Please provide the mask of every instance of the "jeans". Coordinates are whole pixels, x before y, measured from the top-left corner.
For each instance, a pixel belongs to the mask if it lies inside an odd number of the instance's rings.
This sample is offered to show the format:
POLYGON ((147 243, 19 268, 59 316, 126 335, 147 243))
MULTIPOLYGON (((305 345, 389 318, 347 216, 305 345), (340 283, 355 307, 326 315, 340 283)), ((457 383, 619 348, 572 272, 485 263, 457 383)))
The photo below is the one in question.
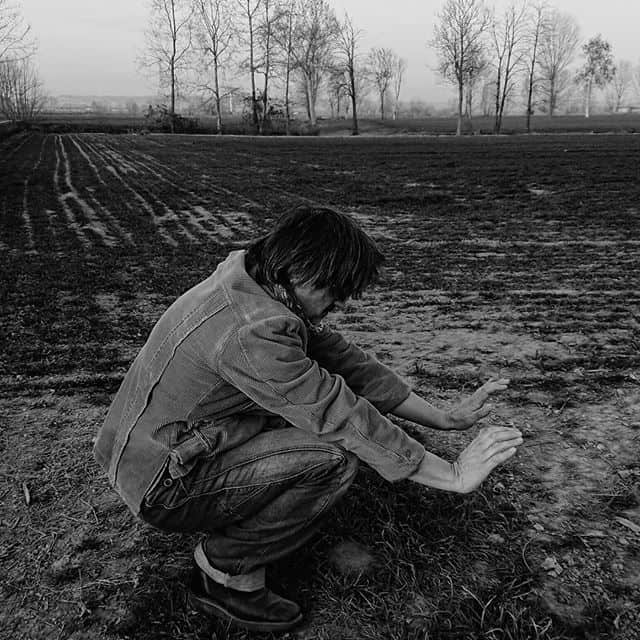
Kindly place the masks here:
POLYGON ((208 535, 202 544, 210 565, 232 575, 247 573, 287 555, 305 543, 318 528, 320 517, 344 495, 355 477, 358 466, 358 459, 338 445, 323 442, 311 433, 291 427, 264 431, 235 448, 200 459, 194 468, 182 478, 172 479, 167 470, 145 497, 141 515, 144 520, 160 529, 185 532, 203 531, 208 535))

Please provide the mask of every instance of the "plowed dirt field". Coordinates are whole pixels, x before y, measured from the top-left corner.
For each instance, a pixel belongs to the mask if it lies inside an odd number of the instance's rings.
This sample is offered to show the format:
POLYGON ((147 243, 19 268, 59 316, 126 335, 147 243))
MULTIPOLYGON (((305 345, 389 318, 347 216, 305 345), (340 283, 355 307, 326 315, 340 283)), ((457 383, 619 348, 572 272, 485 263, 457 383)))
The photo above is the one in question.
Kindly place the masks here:
MULTIPOLYGON (((212 626, 186 608, 184 597, 192 540, 160 533, 132 519, 92 460, 92 438, 124 373, 156 319, 175 297, 210 273, 221 258, 268 228, 283 209, 306 200, 336 206, 355 216, 388 256, 384 277, 374 290, 331 320, 337 328, 405 375, 416 389, 440 407, 448 405, 495 375, 512 379, 510 389, 498 398, 491 421, 516 425, 526 438, 517 456, 470 496, 454 496, 404 483, 389 486, 366 468, 315 544, 274 574, 302 603, 307 616, 298 638, 637 638, 640 621, 640 141, 639 135, 570 135, 455 139, 432 137, 275 139, 24 133, 0 142, 0 573, 1 638, 211 638, 212 626), (329 561, 329 547, 346 538, 367 546, 375 571, 343 572, 329 561)), ((415 432, 434 451, 452 460, 474 433, 415 432)), ((245 638, 241 632, 215 627, 218 637, 245 638)))

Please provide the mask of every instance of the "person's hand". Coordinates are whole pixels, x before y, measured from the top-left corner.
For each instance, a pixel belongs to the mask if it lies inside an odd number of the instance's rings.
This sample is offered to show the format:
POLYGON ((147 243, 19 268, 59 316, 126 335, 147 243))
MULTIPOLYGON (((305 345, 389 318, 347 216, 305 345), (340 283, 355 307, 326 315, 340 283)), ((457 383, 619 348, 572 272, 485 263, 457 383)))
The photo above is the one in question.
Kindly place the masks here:
POLYGON ((521 431, 513 428, 494 426, 483 428, 478 435, 464 450, 453 464, 454 472, 456 476, 456 490, 462 493, 468 493, 476 489, 490 473, 494 469, 514 455, 518 446, 523 443, 521 431))
POLYGON ((500 378, 502 379, 491 379, 480 387, 470 396, 464 400, 453 409, 447 413, 447 420, 448 428, 452 430, 464 430, 469 428, 482 418, 486 417, 492 411, 492 406, 485 403, 492 394, 505 390, 510 382, 509 379, 500 378))

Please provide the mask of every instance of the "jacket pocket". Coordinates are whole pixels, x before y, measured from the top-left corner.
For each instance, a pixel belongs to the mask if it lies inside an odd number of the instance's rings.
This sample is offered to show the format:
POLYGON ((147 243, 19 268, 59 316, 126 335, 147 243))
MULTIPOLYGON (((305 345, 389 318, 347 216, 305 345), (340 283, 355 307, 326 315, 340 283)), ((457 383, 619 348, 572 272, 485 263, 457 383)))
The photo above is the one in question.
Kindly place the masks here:
POLYGON ((202 420, 195 423, 182 423, 184 431, 178 441, 169 452, 169 462, 168 471, 171 477, 175 479, 183 477, 191 471, 199 458, 214 455, 224 449, 227 434, 225 429, 211 420, 202 420))

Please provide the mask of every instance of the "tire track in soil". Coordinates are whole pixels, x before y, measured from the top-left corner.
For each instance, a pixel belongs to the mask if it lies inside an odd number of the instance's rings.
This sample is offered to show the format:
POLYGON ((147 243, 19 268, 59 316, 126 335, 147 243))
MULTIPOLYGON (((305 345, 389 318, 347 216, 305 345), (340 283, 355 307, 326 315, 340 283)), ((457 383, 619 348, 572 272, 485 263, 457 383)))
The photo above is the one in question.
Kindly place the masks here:
MULTIPOLYGON (((20 247, 29 246, 29 242, 33 234, 33 225, 30 218, 25 219, 23 215, 23 200, 24 176, 29 174, 31 169, 32 157, 31 149, 27 149, 14 161, 8 162, 8 158, 13 156, 13 152, 2 158, 2 164, 7 164, 0 174, 2 181, 0 191, 2 198, 0 206, 0 217, 6 229, 0 240, 0 249, 7 251, 20 247)), ((14 151, 21 149, 27 145, 34 146, 38 142, 33 134, 25 135, 17 141, 14 151)))
POLYGON ((26 251, 27 254, 37 254, 34 235, 34 227, 29 205, 29 185, 39 168, 43 160, 46 138, 43 137, 40 147, 39 155, 34 165, 31 169, 29 173, 25 178, 23 184, 23 199, 22 216, 27 236, 26 251))
MULTIPOLYGON (((216 239, 216 229, 209 226, 203 218, 207 212, 201 208, 194 208, 187 202, 180 202, 178 206, 187 207, 176 210, 168 205, 165 201, 154 195, 152 191, 145 188, 139 190, 145 192, 148 198, 147 205, 154 205, 149 208, 143 206, 152 214, 154 223, 167 242, 173 246, 178 246, 178 240, 171 236, 166 226, 175 227, 180 235, 190 243, 198 244, 209 241, 212 237, 216 239)), ((154 179, 170 187, 172 192, 181 192, 191 196, 198 201, 202 199, 195 193, 184 188, 164 175, 158 170, 144 162, 127 160, 121 153, 101 140, 100 151, 109 162, 115 162, 117 167, 124 167, 124 173, 135 173, 138 178, 137 183, 141 184, 146 178, 154 179)), ((109 170, 113 173, 115 169, 112 163, 109 170)), ((128 147, 126 152, 131 155, 130 151, 128 147)), ((124 177, 119 175, 120 179, 124 181, 124 177)))
MULTIPOLYGON (((94 189, 85 185, 84 188, 89 191, 89 198, 95 208, 94 211, 99 210, 107 228, 114 230, 109 233, 114 240, 114 244, 122 242, 131 246, 135 246, 132 234, 124 228, 106 205, 97 199, 94 189)), ((97 167, 90 157, 86 150, 82 148, 79 141, 76 136, 70 134, 69 139, 80 155, 85 161, 98 181, 103 187, 107 186, 99 172, 97 167)))
MULTIPOLYGON (((158 234, 165 243, 173 247, 177 247, 179 242, 158 220, 159 216, 152 205, 152 202, 161 210, 165 205, 152 195, 150 191, 138 185, 134 186, 112 165, 110 156, 105 152, 102 144, 91 135, 93 142, 89 144, 85 136, 85 146, 92 151, 95 156, 102 162, 107 173, 125 189, 142 208, 148 217, 147 219, 158 234), (147 193, 148 200, 141 192, 147 193)), ((129 199, 123 197, 122 201, 126 209, 133 214, 137 213, 136 209, 132 204, 129 199)))
POLYGON ((58 216, 55 211, 58 205, 56 194, 48 186, 55 171, 55 138, 53 134, 44 135, 43 144, 43 160, 35 169, 33 179, 30 184, 28 207, 31 215, 35 220, 34 228, 35 242, 38 253, 51 252, 59 254, 63 252, 61 240, 61 233, 58 228, 58 216))
POLYGON ((73 185, 71 178, 71 169, 68 156, 61 135, 55 135, 55 151, 56 161, 53 182, 58 201, 67 219, 68 227, 73 231, 84 250, 88 252, 92 248, 94 239, 109 247, 114 245, 115 241, 98 219, 96 213, 79 194, 73 185))
MULTIPOLYGON (((212 176, 206 174, 202 174, 195 178, 197 185, 220 194, 231 197, 253 208, 260 210, 264 210, 264 205, 248 197, 244 194, 227 188, 220 185, 211 183, 212 176)), ((185 175, 170 165, 161 162, 158 158, 131 147, 130 152, 143 158, 153 165, 164 171, 173 175, 176 180, 181 178, 185 175)), ((226 170, 224 175, 233 175, 226 170)), ((251 176, 244 176, 243 180, 245 180, 251 176)), ((188 192, 193 195, 194 191, 188 192)))
MULTIPOLYGON (((129 155, 144 159, 131 166, 136 169, 143 169, 152 177, 170 188, 172 192, 183 194, 185 198, 173 209, 158 201, 164 209, 163 219, 181 225, 184 233, 191 242, 208 241, 212 238, 221 243, 247 240, 247 230, 255 227, 255 220, 240 209, 223 211, 218 206, 218 212, 211 209, 210 198, 205 198, 192 189, 186 188, 174 180, 184 177, 179 171, 149 155, 127 146, 126 151, 129 155)), ((203 187, 204 192, 213 192, 224 196, 227 202, 229 198, 239 200, 255 208, 263 209, 263 206, 245 196, 219 185, 212 185, 210 176, 202 175, 189 181, 196 187, 203 187)), ((114 154, 120 155, 117 149, 112 149, 114 154)))
POLYGON ((3 153, 0 156, 4 164, 8 164, 8 161, 29 142, 36 135, 32 132, 27 133, 23 133, 22 136, 18 135, 11 136, 3 145, 0 149, 3 153), (14 140, 18 143, 12 147, 11 145, 14 140), (5 151, 4 146, 9 147, 9 151, 5 151))

